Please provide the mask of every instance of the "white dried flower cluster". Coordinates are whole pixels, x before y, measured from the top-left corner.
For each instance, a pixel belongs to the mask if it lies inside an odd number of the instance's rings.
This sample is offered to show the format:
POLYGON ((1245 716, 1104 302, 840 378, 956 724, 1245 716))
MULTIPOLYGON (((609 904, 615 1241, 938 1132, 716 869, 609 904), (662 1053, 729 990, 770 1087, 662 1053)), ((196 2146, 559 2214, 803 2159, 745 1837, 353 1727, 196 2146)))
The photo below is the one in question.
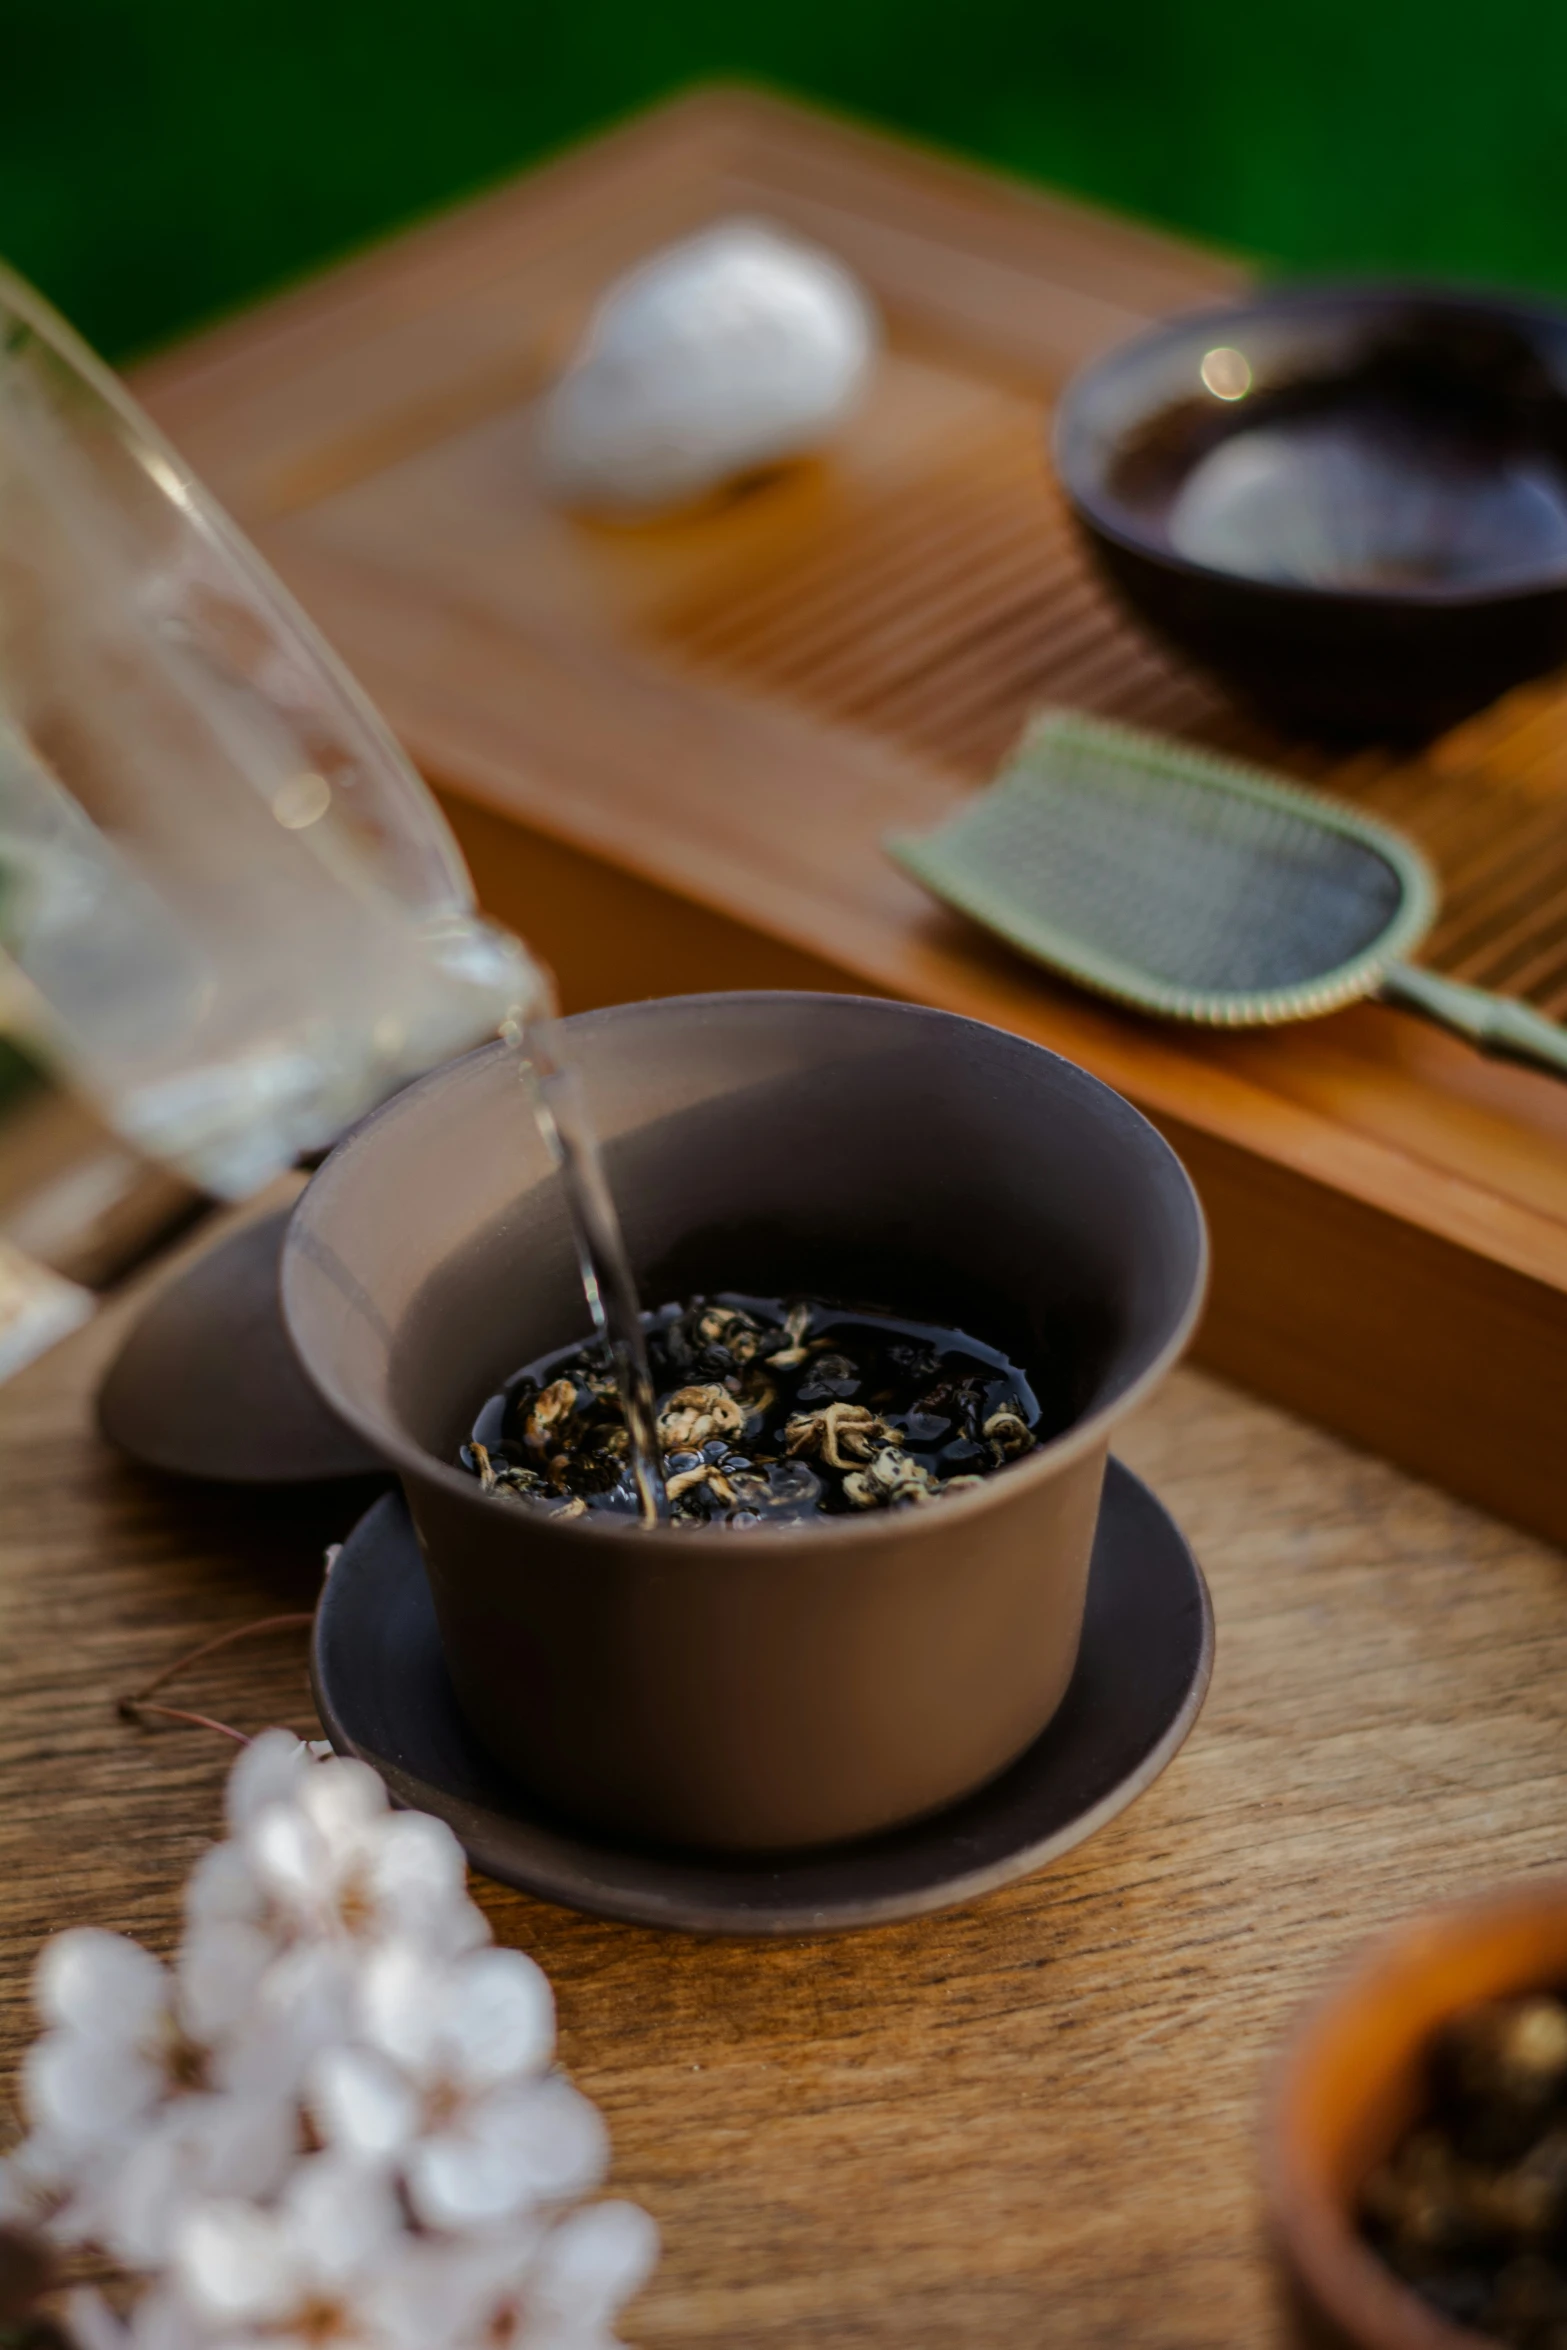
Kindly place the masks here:
POLYGON ((629 2202, 573 2203, 600 2184, 609 2147, 599 2111, 553 2068, 554 2002, 544 1973, 524 1954, 496 1946, 467 1892, 463 1852, 442 1822, 390 1806, 380 1778, 359 1761, 323 1758, 284 1731, 268 1731, 243 1750, 227 1785, 228 1839, 207 1852, 188 1881, 184 1938, 172 1968, 120 1934, 79 1927, 46 1945, 34 1981, 43 2027, 23 2073, 30 2134, 0 2168, 0 2218, 40 2228, 63 2246, 91 2245, 150 2281, 125 2322, 96 2293, 73 2296, 71 2326, 85 2350, 599 2350, 657 2255, 653 2222, 629 2202))

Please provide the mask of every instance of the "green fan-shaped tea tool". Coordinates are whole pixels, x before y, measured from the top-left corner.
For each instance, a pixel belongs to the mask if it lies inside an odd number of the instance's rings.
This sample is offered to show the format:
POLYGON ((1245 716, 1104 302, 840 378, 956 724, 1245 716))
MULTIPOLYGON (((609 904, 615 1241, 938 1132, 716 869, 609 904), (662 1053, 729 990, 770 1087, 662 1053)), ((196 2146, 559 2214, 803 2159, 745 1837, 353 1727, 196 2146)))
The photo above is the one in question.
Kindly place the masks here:
POLYGON ((1150 1014, 1216 1026, 1256 1026, 1315 1016, 1369 995, 1415 1010, 1490 1052, 1567 1076, 1567 1030, 1529 1006, 1408 963, 1438 911, 1437 883, 1421 852, 1400 834, 1322 795, 1197 749, 1075 713, 1049 710, 1034 721, 998 779, 933 834, 891 838, 890 853, 934 893, 1070 980, 1150 1014))

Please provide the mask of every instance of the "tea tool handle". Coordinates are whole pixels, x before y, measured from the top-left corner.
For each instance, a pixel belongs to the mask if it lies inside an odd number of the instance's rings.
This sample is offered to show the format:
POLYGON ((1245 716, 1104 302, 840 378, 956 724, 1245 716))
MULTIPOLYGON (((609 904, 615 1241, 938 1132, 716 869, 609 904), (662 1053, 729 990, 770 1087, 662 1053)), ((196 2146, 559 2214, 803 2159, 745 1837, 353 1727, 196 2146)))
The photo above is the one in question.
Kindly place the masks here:
POLYGON ((1418 1012, 1465 1038, 1489 1055, 1511 1059, 1558 1076, 1567 1077, 1567 1028, 1523 1002, 1448 978, 1423 967, 1395 964, 1384 973, 1379 991, 1380 999, 1418 1012))

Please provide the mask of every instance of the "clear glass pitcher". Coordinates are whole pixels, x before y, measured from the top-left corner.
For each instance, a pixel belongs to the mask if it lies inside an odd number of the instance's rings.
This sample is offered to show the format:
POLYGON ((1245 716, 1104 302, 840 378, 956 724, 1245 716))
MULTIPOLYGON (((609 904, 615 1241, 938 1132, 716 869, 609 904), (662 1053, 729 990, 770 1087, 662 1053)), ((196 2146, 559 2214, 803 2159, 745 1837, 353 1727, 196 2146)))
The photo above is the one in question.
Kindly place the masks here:
POLYGON ((519 944, 478 917, 462 857, 430 795, 376 713, 280 584, 109 372, 30 288, 0 268, 0 1022, 37 1042, 133 1142, 219 1196, 244 1196, 301 1153, 321 1147, 407 1078, 543 1006, 548 987, 519 944))

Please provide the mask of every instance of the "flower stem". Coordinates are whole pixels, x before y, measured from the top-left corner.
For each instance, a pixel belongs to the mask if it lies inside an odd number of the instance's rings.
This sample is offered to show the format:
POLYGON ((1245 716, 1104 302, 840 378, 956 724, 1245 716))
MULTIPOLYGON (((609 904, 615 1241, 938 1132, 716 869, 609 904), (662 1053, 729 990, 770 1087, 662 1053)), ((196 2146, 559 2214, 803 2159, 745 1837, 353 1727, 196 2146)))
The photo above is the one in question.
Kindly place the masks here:
POLYGON ((212 1731, 242 1746, 248 1746, 251 1740, 249 1735, 213 1718, 191 1711, 129 1697, 118 1700, 118 1709, 124 1718, 136 1720, 151 1715, 212 1731))
POLYGON ((257 1619, 214 1636, 185 1653, 164 1668, 138 1691, 130 1693, 123 1703, 140 1703, 177 1675, 209 1655, 242 1639, 277 1631, 308 1628, 314 1620, 311 1613, 298 1612, 257 1619))
POLYGON ((151 1715, 211 1730, 241 1745, 250 1743, 247 1734, 205 1715, 149 1701, 154 1693, 197 1662, 243 1639, 269 1633, 307 1628, 314 1622, 311 1613, 299 1612, 260 1618, 211 1637, 171 1662, 136 1692, 124 1694, 117 1701, 117 1710, 122 1718, 135 1721, 151 1715))

